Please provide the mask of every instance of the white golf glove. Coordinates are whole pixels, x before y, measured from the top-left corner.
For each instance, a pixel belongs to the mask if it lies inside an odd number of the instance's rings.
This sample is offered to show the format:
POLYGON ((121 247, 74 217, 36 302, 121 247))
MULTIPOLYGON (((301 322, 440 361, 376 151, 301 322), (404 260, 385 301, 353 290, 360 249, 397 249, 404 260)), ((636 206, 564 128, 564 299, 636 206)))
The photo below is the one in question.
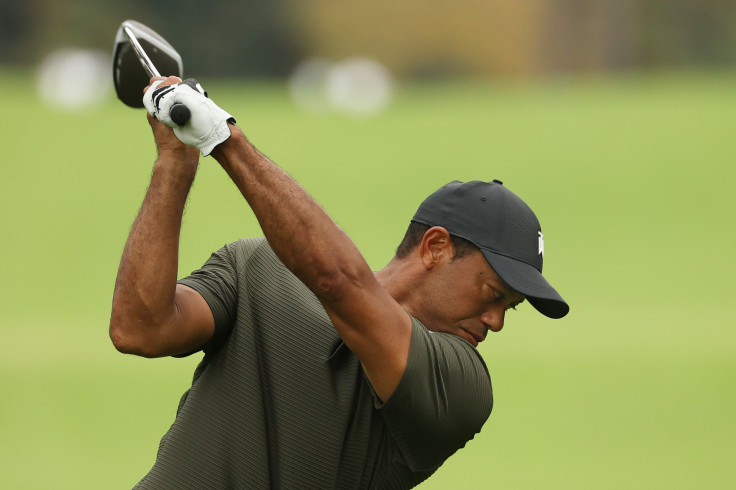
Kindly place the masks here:
POLYGON ((216 146, 229 138, 231 134, 228 122, 236 123, 232 115, 223 110, 212 101, 196 79, 190 78, 178 84, 158 88, 162 81, 154 82, 145 93, 143 99, 144 104, 149 113, 168 126, 172 127, 177 138, 185 144, 198 147, 201 151, 203 156, 209 155, 216 146), (171 108, 178 104, 183 104, 189 110, 190 116, 188 121, 180 127, 171 117, 171 108))

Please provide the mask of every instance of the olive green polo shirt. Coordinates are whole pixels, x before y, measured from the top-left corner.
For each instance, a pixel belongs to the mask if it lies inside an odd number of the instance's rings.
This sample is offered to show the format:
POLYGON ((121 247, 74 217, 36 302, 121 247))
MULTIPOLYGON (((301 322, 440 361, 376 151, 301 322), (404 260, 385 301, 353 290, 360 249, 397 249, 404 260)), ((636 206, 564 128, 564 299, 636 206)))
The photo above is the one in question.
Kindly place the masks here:
POLYGON ((453 335, 431 332, 414 318, 407 368, 397 388, 384 404, 375 396, 356 356, 341 341, 319 301, 277 258, 264 238, 235 241, 213 254, 204 266, 179 282, 197 290, 209 304, 215 319, 217 333, 203 348, 205 355, 196 370, 191 388, 183 395, 174 423, 162 439, 154 467, 139 483, 138 488, 189 489, 242 488, 246 489, 409 488, 423 481, 479 431, 493 408, 490 377, 480 354, 466 341, 453 335))

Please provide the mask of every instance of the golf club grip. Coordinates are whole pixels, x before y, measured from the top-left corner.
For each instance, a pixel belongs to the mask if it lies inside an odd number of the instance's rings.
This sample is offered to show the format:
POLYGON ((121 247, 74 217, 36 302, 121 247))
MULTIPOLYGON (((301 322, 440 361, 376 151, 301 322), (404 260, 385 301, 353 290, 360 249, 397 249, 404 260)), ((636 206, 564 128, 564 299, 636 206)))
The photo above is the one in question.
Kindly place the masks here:
POLYGON ((181 103, 177 103, 171 106, 169 114, 171 118, 178 126, 182 126, 186 124, 190 118, 191 113, 187 106, 181 103))

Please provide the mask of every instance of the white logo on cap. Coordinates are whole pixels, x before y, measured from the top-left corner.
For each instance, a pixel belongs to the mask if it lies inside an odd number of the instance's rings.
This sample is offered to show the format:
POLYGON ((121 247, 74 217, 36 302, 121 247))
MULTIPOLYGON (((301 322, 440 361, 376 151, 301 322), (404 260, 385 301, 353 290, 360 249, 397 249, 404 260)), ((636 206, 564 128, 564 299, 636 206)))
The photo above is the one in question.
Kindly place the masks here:
POLYGON ((538 232, 539 237, 538 246, 539 249, 538 254, 542 256, 543 258, 544 254, 544 244, 543 235, 541 231, 538 232))

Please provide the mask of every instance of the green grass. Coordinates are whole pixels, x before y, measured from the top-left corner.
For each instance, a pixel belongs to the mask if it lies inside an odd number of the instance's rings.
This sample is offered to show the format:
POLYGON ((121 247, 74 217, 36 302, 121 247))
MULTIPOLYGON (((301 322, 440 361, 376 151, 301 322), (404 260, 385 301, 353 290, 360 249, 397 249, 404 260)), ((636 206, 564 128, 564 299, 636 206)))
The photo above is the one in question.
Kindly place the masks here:
MULTIPOLYGON (((503 333, 492 335, 481 348, 493 376, 496 405, 484 431, 421 488, 597 488, 730 488, 736 475, 732 462, 736 438, 736 337, 732 306, 736 205, 733 196, 736 74, 681 73, 606 79, 549 80, 532 84, 445 83, 402 87, 390 111, 371 119, 303 115, 292 108, 282 84, 209 83, 208 92, 232 113, 257 145, 299 180, 353 237, 373 267, 380 268, 389 258, 419 201, 446 181, 499 178, 537 210, 546 237, 545 273, 572 305, 570 316, 557 322, 540 317, 528 306, 510 314, 503 333)), ((1 141, 0 222, 3 270, 0 282, 0 391, 0 472, 4 488, 130 488, 153 464, 159 438, 173 420, 179 396, 187 387, 197 358, 146 360, 116 354, 106 335, 109 307, 119 255, 146 187, 155 154, 144 115, 111 100, 92 111, 73 115, 48 109, 37 100, 30 77, 0 70, 1 141)), ((214 249, 239 237, 260 234, 258 225, 231 183, 211 159, 204 159, 189 203, 183 231, 180 268, 183 275, 200 265, 214 249)))

